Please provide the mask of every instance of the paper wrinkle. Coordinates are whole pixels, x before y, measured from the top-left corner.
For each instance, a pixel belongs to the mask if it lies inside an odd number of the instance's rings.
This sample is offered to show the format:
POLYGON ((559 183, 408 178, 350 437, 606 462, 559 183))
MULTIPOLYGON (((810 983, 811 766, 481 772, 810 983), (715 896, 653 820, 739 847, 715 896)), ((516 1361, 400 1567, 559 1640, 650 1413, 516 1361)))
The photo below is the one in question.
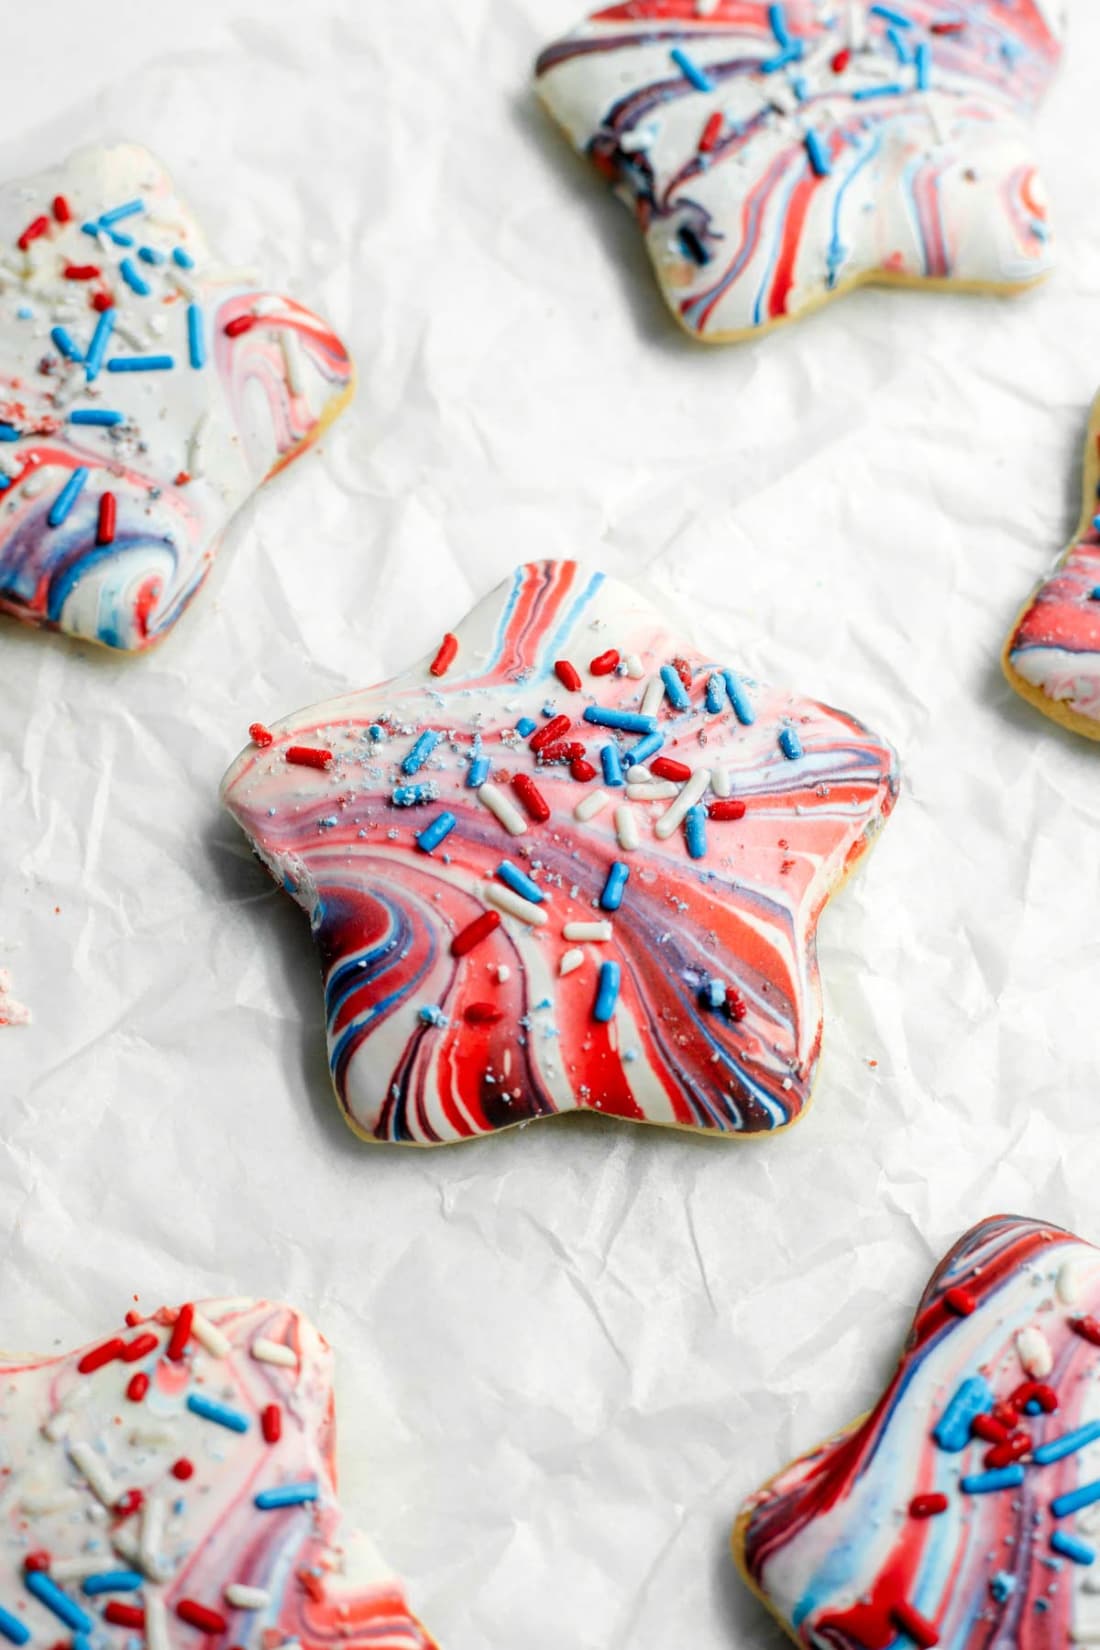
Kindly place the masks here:
POLYGON ((219 248, 332 319, 360 369, 357 401, 316 452, 263 490, 232 527, 205 592, 161 649, 136 662, 0 625, 0 955, 34 1024, 0 1031, 0 1234, 6 1259, 0 1343, 50 1349, 95 1337, 129 1305, 244 1292, 289 1299, 337 1348, 342 1501, 398 1571, 443 1649, 776 1650, 784 1640, 738 1583, 725 1548, 743 1494, 875 1401, 931 1266, 967 1225, 996 1210, 1035 1214, 1098 1240, 1097 753, 1032 712, 1002 681, 997 654, 1019 604, 1068 539, 1076 520, 1081 441, 1097 380, 1095 177, 1079 121, 1100 55, 1100 12, 1075 5, 1065 70, 1037 124, 1062 250, 1050 287, 1015 303, 866 291, 762 344, 707 350, 671 326, 630 218, 552 131, 526 87, 535 50, 578 20, 578 0, 314 4, 194 0, 183 51, 174 14, 120 0, 107 36, 99 12, 56 3, 21 18, 20 65, 0 112, 0 166, 20 175, 94 137, 143 141, 167 163, 219 248), (574 554, 644 584, 746 671, 850 710, 899 748, 904 790, 888 830, 820 925, 826 1036, 816 1100, 790 1136, 751 1146, 568 1118, 429 1155, 362 1146, 343 1125, 327 1081, 320 982, 305 918, 269 881, 217 801, 217 783, 250 724, 385 678, 424 652, 520 560, 574 554))

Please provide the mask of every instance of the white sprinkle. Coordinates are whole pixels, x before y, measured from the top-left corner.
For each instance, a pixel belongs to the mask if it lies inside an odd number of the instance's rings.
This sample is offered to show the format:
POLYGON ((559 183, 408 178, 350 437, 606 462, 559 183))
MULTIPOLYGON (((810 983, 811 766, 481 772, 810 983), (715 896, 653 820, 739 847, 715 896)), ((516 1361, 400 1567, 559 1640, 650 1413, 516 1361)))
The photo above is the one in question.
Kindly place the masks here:
POLYGON ((640 763, 629 766, 629 782, 639 785, 648 785, 656 782, 649 768, 640 763))
POLYGON ((33 498, 38 496, 44 491, 46 484, 45 476, 40 473, 32 472, 28 479, 22 484, 21 491, 24 498, 33 498))
POLYGON ((1051 1373, 1053 1366, 1053 1355, 1046 1337, 1041 1330, 1034 1326, 1030 1326, 1016 1333, 1016 1346, 1020 1361, 1026 1373, 1034 1379, 1042 1379, 1051 1373))
POLYGON ((679 828, 690 808, 699 802, 710 784, 711 775, 709 769, 701 768, 695 771, 690 779, 685 782, 678 796, 656 823, 654 827, 655 835, 661 840, 666 840, 679 828))
POLYGON ((1079 1300, 1081 1289, 1080 1267, 1076 1261, 1071 1259, 1064 1262, 1058 1271, 1056 1285, 1058 1297, 1064 1304, 1073 1305, 1079 1300))
POLYGON ((158 1574, 160 1565, 160 1551, 163 1540, 165 1520, 165 1504, 162 1497, 150 1492, 146 1497, 141 1515, 140 1554, 142 1568, 149 1574, 158 1574))
POLYGON ((628 783, 626 790, 627 799, 631 801, 648 802, 667 800, 678 796, 681 788, 675 782, 662 780, 643 784, 628 783))
POLYGON ((641 715, 653 716, 661 705, 665 696, 665 685, 662 678, 658 675, 650 678, 644 690, 641 705, 641 715))
POLYGON ((247 1610, 256 1610, 264 1608, 270 1601, 271 1594, 266 1589, 239 1583, 231 1583, 224 1588, 224 1598, 231 1607, 247 1610))
POLYGON ((292 1348, 263 1337, 257 1337, 252 1343, 250 1349, 252 1357, 259 1361, 283 1367, 292 1368, 297 1366, 298 1358, 292 1348))
POLYGON ((625 851, 636 850, 640 845, 640 837, 636 818, 632 810, 623 804, 615 809, 615 826, 619 846, 625 851))
POLYGON ((498 983, 506 983, 510 978, 511 972, 510 965, 502 964, 497 967, 497 977, 498 983))
POLYGON ((198 292, 193 282, 175 265, 170 265, 164 271, 165 276, 174 287, 189 301, 194 302, 198 297, 198 292))
POLYGON ((176 1444, 176 1434, 165 1424, 138 1424, 131 1428, 129 1435, 129 1442, 140 1447, 154 1448, 170 1446, 176 1444))
POLYGON ((86 1554, 66 1559, 52 1559, 49 1569, 51 1578, 59 1582, 82 1579, 87 1576, 102 1571, 105 1567, 103 1553, 94 1554, 86 1554))
POLYGON ((145 1624, 144 1628, 147 1650, 170 1650, 166 1605, 161 1595, 146 1591, 143 1596, 145 1615, 145 1624))
POLYGON ((853 51, 860 51, 866 43, 866 34, 864 14, 862 6, 854 1, 848 6, 847 34, 849 48, 853 51))
POLYGON ((42 1424, 41 1430, 44 1436, 52 1442, 59 1442, 63 1440, 71 1429, 73 1424, 73 1416, 64 1409, 59 1409, 42 1424))
POLYGON ((563 977, 583 965, 585 959, 583 951, 579 948, 574 948, 562 954, 559 966, 559 975, 563 977))
MULTIPOLYGON (((20 1507, 29 1517, 41 1516, 60 1511, 80 1504, 80 1497, 75 1489, 67 1488, 56 1490, 37 1490, 33 1488, 24 1492, 20 1499, 20 1507)), ((53 1566, 54 1573, 57 1566, 53 1566)))
POLYGON ((292 394, 297 397, 303 393, 304 383, 302 368, 303 364, 301 351, 296 333, 292 327, 285 327, 278 333, 288 385, 292 394))
POLYGON ((223 1332, 201 1313, 195 1311, 192 1321, 192 1330, 195 1337, 211 1356, 218 1359, 226 1358, 231 1350, 231 1344, 223 1332))
POLYGON ((613 934, 612 923, 605 921, 595 922, 571 922, 564 925, 562 931, 563 938, 569 941, 582 942, 606 942, 611 940, 613 934))
POLYGON ((574 809, 574 817, 580 822, 586 822, 600 813, 610 802, 610 798, 607 792, 601 789, 597 789, 582 798, 576 805, 574 809))
POLYGON ((711 772, 711 787, 716 797, 724 799, 730 797, 732 793, 731 779, 728 770, 723 767, 714 767, 711 772))
POLYGON ((653 145, 659 136, 659 127, 655 124, 648 124, 631 131, 625 131, 618 137, 618 145, 626 153, 645 151, 653 145))
POLYGON ((637 654, 632 653, 627 655, 623 661, 627 677, 636 680, 641 678, 644 673, 644 667, 640 658, 637 654))
POLYGON ((193 480, 202 478, 205 472, 202 456, 202 448, 209 422, 209 412, 203 412, 191 433, 188 443, 188 453, 187 470, 193 480))
POLYGON ((517 836, 525 833, 527 829, 526 822, 519 810, 493 783, 487 782, 479 788, 477 794, 480 801, 498 820, 510 834, 517 836))
POLYGON ((546 924, 548 920, 547 912, 542 905, 525 899, 506 886, 494 883, 485 885, 483 892, 485 898, 499 909, 531 926, 541 926, 546 924))
POLYGON ((119 1499, 120 1494, 101 1458, 87 1442, 77 1442, 69 1446, 69 1457, 99 1500, 108 1508, 113 1508, 119 1499))

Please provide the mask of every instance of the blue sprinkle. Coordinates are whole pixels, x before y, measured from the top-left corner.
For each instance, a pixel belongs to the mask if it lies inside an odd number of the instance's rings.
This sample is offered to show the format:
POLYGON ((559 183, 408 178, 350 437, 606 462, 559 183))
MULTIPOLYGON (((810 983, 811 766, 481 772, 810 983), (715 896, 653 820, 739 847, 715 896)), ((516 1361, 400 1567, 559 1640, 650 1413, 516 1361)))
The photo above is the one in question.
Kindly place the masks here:
POLYGON ((12 485, 11 478, 0 472, 0 492, 4 491, 12 485))
POLYGON ((418 1017, 422 1023, 432 1025, 438 1028, 446 1028, 450 1022, 443 1010, 436 1005, 425 1005, 419 1009, 418 1017))
POLYGON ((385 735, 385 730, 380 724, 374 723, 368 727, 368 734, 372 741, 379 741, 384 739, 385 735))
POLYGON ((591 724, 639 734, 650 734, 657 731, 657 723, 655 717, 593 705, 588 705, 583 712, 583 719, 591 724))
POLYGON ((20 440, 20 433, 13 424, 5 422, 0 422, 0 442, 6 442, 11 443, 20 440))
POLYGON ((1100 601, 1100 586, 1098 586, 1092 589, 1089 600, 1100 601))
POLYGON ((894 49, 898 60, 901 64, 906 65, 911 61, 914 54, 910 45, 903 37, 894 23, 887 28, 887 36, 894 49))
POLYGON ((600 759, 605 784, 614 788, 622 787, 624 783, 623 767, 618 747, 610 743, 600 747, 600 759))
POLYGON ((80 353, 68 332, 61 324, 51 327, 51 339, 61 355, 71 362, 78 362, 82 359, 80 353))
POLYGON ((393 805, 400 807, 408 807, 434 800, 437 794, 435 787, 429 784, 397 786, 392 793, 391 798, 393 805))
POLYGON ((442 736, 438 731, 428 728, 418 737, 413 746, 404 758, 401 765, 403 774, 411 776, 420 770, 441 740, 442 736))
POLYGON ((593 1017, 597 1022, 607 1024, 612 1018, 618 1001, 621 984, 621 967, 616 961, 605 961, 600 966, 596 998, 593 1010, 593 1017))
POLYGON ((109 227, 128 217, 144 212, 144 205, 141 199, 135 198, 119 206, 102 213, 99 218, 99 224, 104 227, 109 227))
POLYGON ((4 1609, 0 1607, 0 1634, 15 1644, 20 1646, 26 1644, 31 1636, 30 1631, 20 1619, 4 1609))
POLYGON ((485 783, 489 776, 491 764, 489 759, 483 756, 478 756, 471 761, 466 780, 466 787, 476 789, 485 783))
POLYGON ((546 895, 541 887, 512 862, 505 860, 495 869, 497 878, 520 896, 534 903, 541 903, 545 901, 546 895))
POLYGON ((612 913, 620 908, 630 873, 629 865, 621 861, 615 861, 610 868, 599 901, 601 908, 612 913))
POLYGON ((319 1488, 316 1480, 308 1480, 295 1483, 289 1483, 276 1488, 258 1493, 254 1499, 254 1503, 260 1510, 269 1510, 308 1503, 318 1500, 319 1488))
POLYGON ((739 721, 744 725, 752 725, 755 720, 755 713, 744 686, 736 674, 730 669, 725 669, 722 673, 730 702, 739 721))
POLYGON ((927 91, 931 84, 931 77, 932 57, 931 50, 927 43, 921 43, 917 48, 915 56, 917 84, 917 90, 927 91))
POLYGON ((704 267, 712 261, 713 255, 696 228, 689 223, 685 223, 678 229, 678 240, 685 255, 699 266, 704 267))
POLYGON ((98 375, 103 362, 106 349, 115 325, 115 311, 113 307, 100 313, 85 359, 86 379, 90 384, 98 375))
POLYGON ((999 1603, 1005 1603, 1015 1590, 1017 1584, 1016 1579, 1013 1575, 1007 1572, 1001 1571, 994 1575, 990 1584, 990 1591, 995 1601, 999 1603))
POLYGON ((623 760, 628 768, 636 764, 643 763, 651 756, 656 754, 663 746, 665 742, 664 735, 655 731, 647 737, 642 739, 624 754, 623 760))
POLYGON ((535 731, 537 725, 536 721, 529 717, 523 717, 516 725, 516 730, 521 736, 525 738, 535 731))
POLYGON ((87 480, 90 472, 86 466, 81 466, 73 471, 65 485, 52 504, 47 519, 50 526, 56 528, 66 520, 87 480))
POLYGON ((713 1011, 719 1011, 724 1007, 727 996, 726 986, 721 980, 709 979, 699 989, 699 1000, 702 1006, 713 1011))
POLYGON ((137 1590, 144 1584, 144 1577, 139 1572, 126 1570, 113 1570, 100 1572, 87 1576, 82 1583, 82 1590, 88 1597, 107 1592, 123 1592, 137 1590))
POLYGON ((908 17, 881 4, 872 4, 870 8, 870 15, 876 16, 898 29, 909 30, 912 25, 908 17))
POLYGON ((1100 1481, 1094 1481, 1054 1499, 1051 1504, 1051 1511, 1054 1517, 1059 1518, 1069 1515, 1100 1501, 1100 1481))
POLYGON ((96 222, 88 220, 81 225, 82 232, 94 239, 98 240, 101 232, 101 226, 96 222))
POLYGON ((793 727, 784 727, 780 733, 778 741, 780 748, 787 759, 792 761, 797 760, 803 756, 804 752, 799 736, 793 727))
POLYGON ((440 813, 415 836, 416 846, 424 853, 432 853, 446 838, 457 824, 456 816, 445 810, 440 813))
POLYGON ((852 91, 850 95, 854 101, 865 101, 890 96, 897 96, 902 95, 905 89, 900 83, 890 83, 882 85, 859 88, 852 91))
POLYGON ((93 1627, 92 1618, 74 1601, 43 1571, 23 1571, 23 1581, 27 1590, 69 1627, 75 1631, 90 1632, 93 1627))
POLYGON ((162 265, 166 261, 163 253, 151 247, 143 245, 138 249, 138 255, 141 260, 149 265, 156 266, 162 265))
POLYGON ((706 808, 700 804, 689 809, 685 817, 684 826, 687 849, 690 857, 697 860, 706 856, 706 808))
POLYGON ((675 668, 670 663, 660 666, 660 676, 664 686, 666 695, 675 710, 681 712, 690 710, 691 704, 689 696, 675 668))
POLYGON ((1023 1483, 1025 1475, 1023 1467, 1018 1463, 1001 1469, 963 1476, 960 1481, 960 1486, 965 1494, 983 1494, 996 1492, 1004 1489, 1017 1487, 1023 1483))
POLYGON ((134 239, 131 235, 105 225, 101 225, 102 232, 106 234, 114 245, 128 249, 134 246, 134 239))
POLYGON ((670 53, 671 59, 694 88, 699 91, 708 92, 714 90, 714 83, 710 78, 688 55, 681 47, 674 47, 670 53))
POLYGON ((970 1440, 972 1420, 979 1414, 987 1413, 993 1406, 993 1394, 986 1380, 978 1374, 963 1382, 954 1394, 933 1432, 933 1437, 941 1449, 951 1453, 958 1453, 965 1449, 970 1440))
POLYGON ((106 364, 110 372, 141 372, 173 369, 175 365, 174 357, 167 354, 138 357, 115 357, 106 364))
POLYGON ((1070 1559, 1075 1563, 1088 1567, 1094 1563, 1096 1556, 1095 1550, 1086 1543, 1072 1536, 1057 1530, 1051 1534, 1050 1543, 1052 1550, 1070 1559))
POLYGON ((186 1406, 192 1413, 235 1432, 244 1433, 249 1427, 248 1417, 235 1409, 197 1393, 192 1393, 187 1396, 186 1406))
POLYGON ((190 366, 194 369, 201 369, 206 363, 206 354, 202 311, 199 305, 190 303, 187 310, 187 324, 190 366))
POLYGON ((24 303, 20 305, 17 311, 17 318, 23 320, 29 320, 34 318, 34 309, 29 305, 24 303))
POLYGON ((804 142, 814 173, 819 177, 825 177, 830 175, 832 171, 832 163, 825 144, 816 131, 811 129, 806 132, 804 142))
POLYGON ((722 711, 724 703, 724 686, 722 676, 715 672, 709 676, 706 685, 705 705, 708 712, 714 715, 722 711))
POLYGON ((191 269, 195 267, 194 258, 182 247, 175 247, 172 252, 172 258, 178 267, 185 269, 191 269))
POLYGON ((123 258, 119 265, 119 272, 126 283, 138 296, 148 296, 151 291, 150 285, 129 258, 123 258))
POLYGON ((785 7, 781 4, 776 3, 769 6, 769 22, 775 37, 780 46, 785 47, 790 46, 792 42, 785 16, 785 7))
POLYGON ((791 44, 774 57, 761 62, 757 66, 763 74, 772 74, 794 62, 802 60, 804 50, 802 41, 792 41, 791 44))
POLYGON ((69 415, 69 422, 78 425, 92 425, 109 427, 121 424, 124 420, 124 415, 121 411, 95 408, 74 409, 69 415))

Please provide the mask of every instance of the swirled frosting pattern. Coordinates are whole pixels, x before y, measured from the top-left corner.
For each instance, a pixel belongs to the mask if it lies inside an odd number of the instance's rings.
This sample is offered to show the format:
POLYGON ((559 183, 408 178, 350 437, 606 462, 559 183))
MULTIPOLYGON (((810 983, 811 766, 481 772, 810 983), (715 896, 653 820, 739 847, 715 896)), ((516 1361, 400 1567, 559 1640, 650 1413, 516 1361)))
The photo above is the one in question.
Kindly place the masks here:
POLYGON ((972 1229, 940 1264, 922 1297, 903 1356, 883 1397, 864 1421, 792 1464, 745 1505, 735 1535, 735 1550, 747 1578, 800 1645, 843 1650, 901 1650, 938 1644, 946 1650, 1057 1650, 1100 1642, 1100 1589, 1093 1579, 1100 1514, 1100 1251, 1054 1226, 998 1216, 972 1229))
POLYGON ((125 1328, 103 1341, 59 1358, 0 1361, 3 1499, 0 1505, 0 1639, 33 1650, 71 1642, 75 1650, 120 1650, 144 1643, 151 1650, 183 1650, 201 1644, 263 1650, 294 1644, 304 1650, 433 1650, 431 1639, 409 1613, 402 1591, 364 1538, 344 1535, 335 1488, 332 1353, 319 1333, 293 1309, 257 1301, 213 1301, 160 1312, 148 1320, 131 1312, 125 1328))
POLYGON ((897 788, 893 751, 849 715, 744 679, 727 661, 708 662, 635 592, 573 562, 526 564, 471 614, 434 656, 386 683, 253 730, 256 743, 231 766, 223 797, 273 874, 308 911, 323 963, 331 1074, 349 1124, 376 1140, 434 1145, 574 1109, 739 1136, 783 1128, 805 1109, 819 1059, 822 1015, 814 936, 822 906, 889 814, 897 788))
POLYGON ((1019 616, 1004 653, 1004 667, 1010 683, 1038 709, 1088 738, 1100 741, 1100 399, 1093 407, 1084 462, 1084 512, 1077 534, 1054 571, 1039 586, 1019 616))
POLYGON ((220 264, 160 165, 140 147, 81 150, 62 166, 0 188, 0 611, 118 649, 140 650, 164 637, 205 580, 229 519, 269 475, 306 449, 348 401, 353 374, 346 350, 324 322, 292 300, 258 289, 254 274, 220 264))
POLYGON ((539 56, 536 73, 539 96, 575 146, 594 160, 637 216, 667 302, 683 327, 706 340, 738 339, 799 316, 858 284, 889 281, 1017 291, 1047 274, 1052 256, 1044 197, 1026 123, 1059 60, 1065 24, 1060 0, 892 0, 889 5, 827 0, 626 0, 603 8, 539 56))

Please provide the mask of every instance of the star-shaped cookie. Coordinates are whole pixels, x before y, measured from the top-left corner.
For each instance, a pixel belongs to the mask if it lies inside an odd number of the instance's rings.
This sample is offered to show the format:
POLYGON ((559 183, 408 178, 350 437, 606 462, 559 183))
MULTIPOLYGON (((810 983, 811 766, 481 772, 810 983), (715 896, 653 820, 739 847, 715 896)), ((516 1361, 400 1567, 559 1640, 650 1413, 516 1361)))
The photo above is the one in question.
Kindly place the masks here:
POLYGON ((140 650, 163 638, 203 583, 229 520, 261 483, 313 443, 351 397, 353 371, 344 347, 323 321, 294 301, 263 290, 252 271, 231 269, 215 258, 164 170, 144 149, 130 145, 79 151, 63 165, 0 188, 0 612, 119 649, 140 650))
POLYGON ((4 1482, 0 1518, 0 1640, 32 1650, 71 1644, 78 1650, 188 1650, 195 1646, 315 1650, 338 1643, 350 1650, 433 1650, 432 1641, 408 1611, 402 1591, 364 1538, 345 1535, 335 1494, 332 1354, 320 1334, 294 1310, 243 1299, 192 1304, 145 1318, 129 1313, 125 1328, 84 1349, 58 1358, 0 1360, 0 1438, 4 1482))
POLYGON ((1083 516, 1077 534, 1052 574, 1042 582, 1021 611, 1003 654, 1003 665, 1009 681, 1025 699, 1056 721, 1089 739, 1100 740, 1100 397, 1092 410, 1085 456, 1083 516))
POLYGON ((224 800, 273 874, 308 912, 323 964, 331 1074, 348 1123, 367 1139, 432 1146, 563 1112, 588 1109, 631 1120, 746 1136, 786 1127, 805 1110, 819 1059, 822 1012, 814 939, 821 909, 883 823, 896 797, 895 757, 888 746, 849 715, 745 679, 731 658, 709 661, 629 588, 571 562, 527 564, 479 605, 433 656, 388 682, 262 727, 225 777, 224 800))
POLYGON ((1045 201, 1027 122, 1058 64, 1065 27, 1061 0, 836 0, 625 0, 605 7, 541 54, 535 71, 539 96, 575 146, 594 160, 637 216, 665 298, 680 325, 706 341, 740 340, 802 315, 859 285, 873 282, 1017 292, 1046 275, 1052 262, 1045 201))
POLYGON ((744 1505, 734 1535, 734 1553, 746 1579, 799 1645, 842 1650, 908 1650, 939 1645, 945 1650, 1058 1650, 1100 1642, 1100 1590, 1094 1578, 1100 1540, 1100 1251, 1059 1228, 1014 1217, 994 1217, 975 1227, 937 1268, 921 1300, 899 1367, 871 1415, 789 1466, 744 1505))

